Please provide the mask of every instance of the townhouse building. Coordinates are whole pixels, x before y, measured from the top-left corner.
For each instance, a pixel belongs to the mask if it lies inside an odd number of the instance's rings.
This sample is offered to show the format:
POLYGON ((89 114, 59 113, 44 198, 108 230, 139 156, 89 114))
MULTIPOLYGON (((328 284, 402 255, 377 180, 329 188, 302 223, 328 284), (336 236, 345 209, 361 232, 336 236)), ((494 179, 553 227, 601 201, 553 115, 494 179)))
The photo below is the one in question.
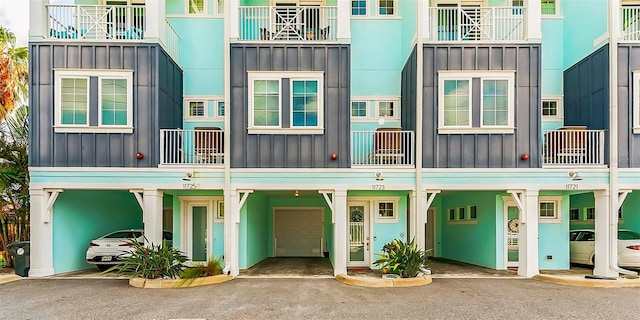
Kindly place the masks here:
POLYGON ((160 243, 163 229, 174 233, 173 243, 195 262, 222 257, 226 272, 235 275, 268 257, 327 257, 337 276, 352 267, 374 267, 375 256, 390 239, 412 239, 433 255, 497 269, 518 268, 518 274, 529 278, 543 270, 570 269, 570 229, 592 228, 596 230, 594 275, 613 276, 628 272, 616 265, 617 228, 640 229, 640 82, 638 2, 619 0, 400 0, 78 0, 72 5, 51 4, 48 0, 30 1, 30 112, 31 276, 40 277, 88 268, 84 255, 88 241, 116 229, 143 228, 150 243, 160 243))

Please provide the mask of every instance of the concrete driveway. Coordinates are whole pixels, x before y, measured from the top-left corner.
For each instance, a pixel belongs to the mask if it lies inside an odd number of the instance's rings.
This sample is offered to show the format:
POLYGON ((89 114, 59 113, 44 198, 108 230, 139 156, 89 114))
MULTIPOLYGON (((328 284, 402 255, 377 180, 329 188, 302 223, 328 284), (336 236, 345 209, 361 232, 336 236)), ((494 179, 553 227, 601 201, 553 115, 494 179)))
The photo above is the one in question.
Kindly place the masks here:
POLYGON ((237 279, 213 286, 179 289, 141 289, 130 287, 126 280, 114 279, 26 279, 0 284, 0 290, 5 293, 0 301, 0 319, 382 319, 608 319, 636 319, 640 309, 637 303, 638 290, 629 288, 611 289, 572 287, 525 279, 462 279, 446 278, 434 279, 432 284, 420 287, 400 288, 366 288, 349 286, 332 279, 237 279))

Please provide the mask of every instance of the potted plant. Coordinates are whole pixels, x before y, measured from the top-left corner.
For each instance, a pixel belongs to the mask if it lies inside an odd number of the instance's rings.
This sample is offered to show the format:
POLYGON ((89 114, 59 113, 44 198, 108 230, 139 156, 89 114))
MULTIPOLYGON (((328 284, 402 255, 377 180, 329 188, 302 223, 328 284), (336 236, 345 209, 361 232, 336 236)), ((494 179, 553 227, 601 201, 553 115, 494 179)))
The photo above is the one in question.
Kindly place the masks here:
POLYGON ((402 240, 395 239, 390 242, 383 245, 383 254, 377 254, 378 258, 373 264, 384 270, 387 269, 390 274, 394 274, 402 278, 407 278, 416 277, 423 272, 422 270, 428 266, 430 262, 427 255, 428 251, 420 250, 417 246, 414 240, 412 240, 408 243, 402 240))

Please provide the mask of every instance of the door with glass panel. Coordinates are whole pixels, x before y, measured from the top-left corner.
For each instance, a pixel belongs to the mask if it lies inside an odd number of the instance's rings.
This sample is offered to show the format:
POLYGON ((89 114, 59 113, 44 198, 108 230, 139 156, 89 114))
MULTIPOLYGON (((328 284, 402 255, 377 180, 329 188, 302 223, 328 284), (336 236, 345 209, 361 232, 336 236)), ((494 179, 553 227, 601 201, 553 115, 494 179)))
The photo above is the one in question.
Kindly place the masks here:
POLYGON ((369 202, 350 202, 348 206, 348 221, 349 243, 348 253, 349 257, 348 266, 369 266, 370 260, 370 246, 369 223, 369 202))
POLYGON ((506 267, 518 267, 519 259, 519 209, 515 204, 511 202, 507 202, 505 205, 505 230, 506 238, 505 245, 506 263, 506 267))

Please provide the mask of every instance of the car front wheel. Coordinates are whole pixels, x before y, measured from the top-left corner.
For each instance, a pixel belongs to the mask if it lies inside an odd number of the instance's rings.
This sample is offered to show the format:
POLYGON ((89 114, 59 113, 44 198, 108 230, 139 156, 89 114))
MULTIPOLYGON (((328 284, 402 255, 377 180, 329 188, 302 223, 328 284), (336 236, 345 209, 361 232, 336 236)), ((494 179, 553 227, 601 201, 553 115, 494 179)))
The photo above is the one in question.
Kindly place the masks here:
POLYGON ((97 264, 98 269, 102 271, 104 271, 110 268, 111 267, 110 265, 102 264, 97 264))

